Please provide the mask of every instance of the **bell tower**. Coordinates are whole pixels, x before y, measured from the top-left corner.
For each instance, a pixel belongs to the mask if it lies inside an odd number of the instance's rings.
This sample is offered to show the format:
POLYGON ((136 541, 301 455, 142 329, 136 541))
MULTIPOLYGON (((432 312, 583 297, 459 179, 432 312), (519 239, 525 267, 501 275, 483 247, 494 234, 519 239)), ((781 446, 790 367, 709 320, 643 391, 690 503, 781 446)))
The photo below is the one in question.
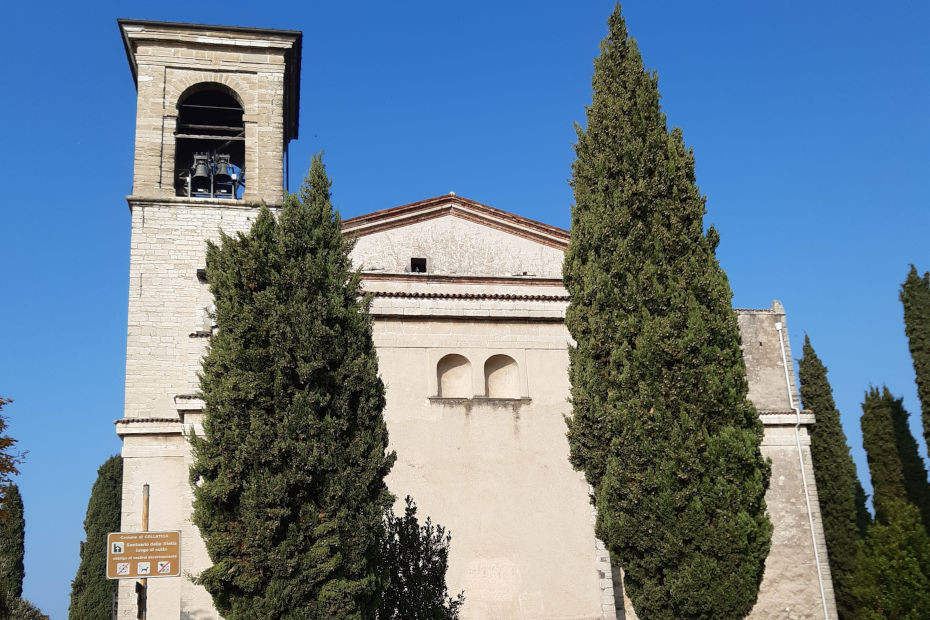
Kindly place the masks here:
POLYGON ((283 193, 283 165, 288 142, 297 137, 298 123, 301 32, 119 19, 119 25, 138 94, 132 198, 216 198, 280 204, 283 193))
MULTIPOLYGON (((187 434, 202 432, 202 405, 198 395, 198 370, 212 330, 212 300, 204 272, 207 241, 248 229, 262 202, 273 208, 281 205, 284 194, 284 166, 289 142, 297 137, 298 123, 301 32, 291 31, 119 19, 118 24, 138 94, 132 191, 127 198, 132 222, 130 258, 125 404, 123 417, 115 422, 122 443, 123 469, 122 531, 140 531, 142 524, 142 487, 150 486, 149 531, 181 531, 181 577, 148 578, 147 610, 149 618, 217 618, 209 594, 189 579, 211 564, 201 537, 190 519, 192 494, 188 480, 191 457, 187 434)), ((136 618, 137 606, 133 580, 120 580, 118 606, 120 619, 136 618)))

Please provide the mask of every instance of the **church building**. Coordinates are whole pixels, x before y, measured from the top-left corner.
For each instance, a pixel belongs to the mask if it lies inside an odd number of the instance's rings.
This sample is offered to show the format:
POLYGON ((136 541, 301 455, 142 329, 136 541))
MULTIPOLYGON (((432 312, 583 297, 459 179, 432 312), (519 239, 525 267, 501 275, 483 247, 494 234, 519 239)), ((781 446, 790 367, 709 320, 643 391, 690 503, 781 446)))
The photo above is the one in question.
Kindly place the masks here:
MULTIPOLYGON (((569 232, 449 193, 345 220, 343 232, 357 240, 351 256, 373 298, 374 337, 387 398, 384 414, 397 460, 387 482, 400 501, 409 493, 421 512, 453 534, 447 583, 451 592, 466 591, 463 619, 632 619, 636 616, 623 593, 620 572, 594 533, 594 514, 584 476, 569 465, 565 418, 569 415, 568 347, 571 339, 564 323, 568 297, 560 275, 569 232)), ((130 20, 118 20, 138 95, 131 211, 130 271, 125 410, 115 425, 124 458, 122 530, 137 531, 142 528, 142 487, 150 485, 149 530, 181 532, 181 576, 148 579, 148 618, 218 619, 209 594, 190 579, 211 563, 192 519, 188 433, 202 433, 203 402, 198 397, 198 370, 212 331, 211 295, 204 276, 206 241, 249 228, 262 202, 272 207, 282 204, 287 146, 297 136, 302 35, 293 31, 130 20)), ((813 413, 800 410, 783 309, 777 301, 768 309, 737 310, 751 398, 765 424, 763 454, 772 460, 772 478, 766 498, 775 533, 753 618, 835 618, 836 611, 809 449, 813 413)), ((119 619, 136 618, 135 581, 119 582, 119 619)))

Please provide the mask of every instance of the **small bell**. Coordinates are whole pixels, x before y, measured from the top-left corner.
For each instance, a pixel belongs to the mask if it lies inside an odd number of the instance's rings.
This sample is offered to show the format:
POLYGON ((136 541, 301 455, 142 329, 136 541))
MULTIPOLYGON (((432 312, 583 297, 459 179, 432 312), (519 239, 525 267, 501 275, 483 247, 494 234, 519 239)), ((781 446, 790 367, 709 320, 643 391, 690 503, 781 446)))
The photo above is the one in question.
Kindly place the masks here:
POLYGON ((217 195, 232 195, 233 191, 233 170, 229 163, 230 156, 227 154, 217 154, 214 159, 214 174, 213 178, 214 186, 214 193, 217 195))
POLYGON ((195 154, 192 168, 191 179, 191 194, 210 194, 210 180, 209 159, 206 154, 195 154))

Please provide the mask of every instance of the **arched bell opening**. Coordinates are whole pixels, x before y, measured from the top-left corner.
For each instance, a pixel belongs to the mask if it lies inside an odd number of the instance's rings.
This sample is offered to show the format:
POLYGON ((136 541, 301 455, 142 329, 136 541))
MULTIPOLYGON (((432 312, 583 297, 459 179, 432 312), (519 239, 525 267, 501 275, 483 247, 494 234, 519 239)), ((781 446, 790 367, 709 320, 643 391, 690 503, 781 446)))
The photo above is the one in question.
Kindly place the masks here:
POLYGON ((179 101, 176 133, 175 168, 176 172, 175 183, 176 195, 190 197, 241 198, 245 185, 245 132, 242 107, 235 97, 218 84, 196 89, 179 101))

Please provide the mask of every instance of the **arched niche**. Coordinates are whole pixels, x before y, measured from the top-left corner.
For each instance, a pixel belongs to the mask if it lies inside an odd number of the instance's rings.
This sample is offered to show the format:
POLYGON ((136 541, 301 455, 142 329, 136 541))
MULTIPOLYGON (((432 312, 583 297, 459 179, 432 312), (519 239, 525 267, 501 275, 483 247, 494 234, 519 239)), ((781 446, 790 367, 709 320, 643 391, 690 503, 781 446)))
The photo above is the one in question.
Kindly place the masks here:
POLYGON ((508 355, 496 354, 487 359, 484 366, 485 394, 488 398, 508 398, 513 399, 520 398, 520 391, 519 368, 516 361, 508 355))
POLYGON ((184 91, 178 102, 178 114, 175 135, 175 187, 177 196, 189 196, 231 198, 241 198, 245 181, 245 155, 246 151, 243 107, 237 95, 227 86, 216 83, 198 83, 184 91))
POLYGON ((438 396, 442 398, 469 398, 473 397, 472 390, 471 365, 468 359, 458 354, 450 354, 441 358, 437 365, 437 376, 438 396))

